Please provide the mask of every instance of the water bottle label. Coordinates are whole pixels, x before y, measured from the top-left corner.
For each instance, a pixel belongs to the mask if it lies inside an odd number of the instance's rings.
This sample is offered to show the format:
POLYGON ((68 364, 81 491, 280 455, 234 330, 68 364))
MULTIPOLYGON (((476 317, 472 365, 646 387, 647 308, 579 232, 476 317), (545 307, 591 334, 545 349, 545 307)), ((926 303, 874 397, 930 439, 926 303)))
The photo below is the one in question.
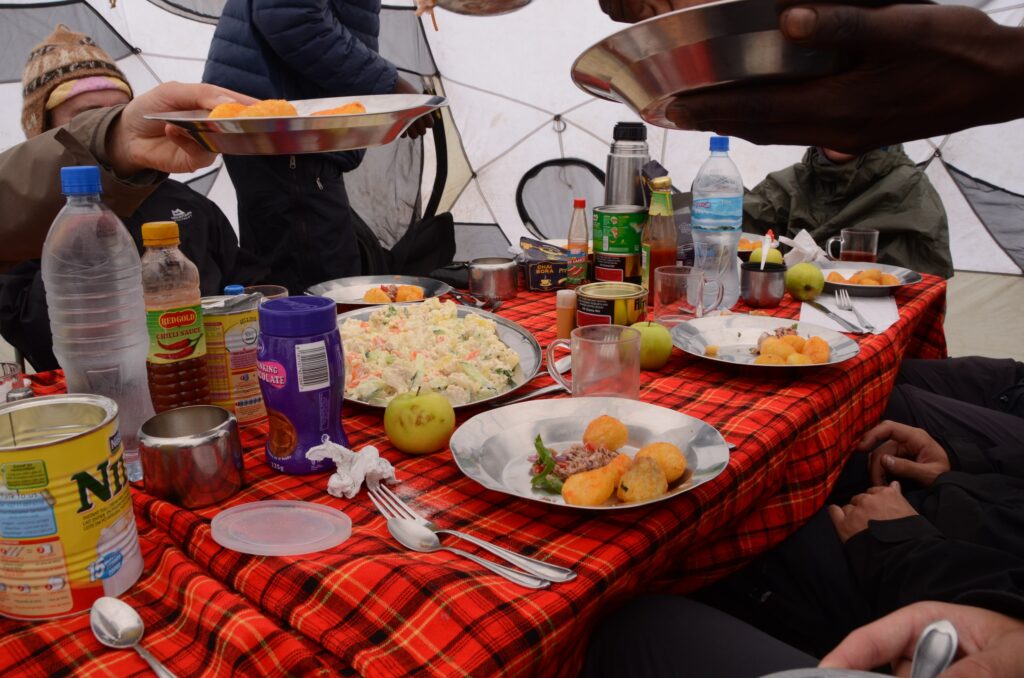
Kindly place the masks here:
POLYGON ((149 335, 149 347, 147 362, 155 364, 167 364, 202 357, 207 353, 203 324, 201 304, 189 307, 147 311, 147 327, 149 335))
POLYGON ((729 221, 735 223, 737 228, 741 223, 743 199, 740 195, 732 197, 716 197, 694 198, 692 204, 692 222, 696 226, 697 222, 704 220, 715 221, 729 221))

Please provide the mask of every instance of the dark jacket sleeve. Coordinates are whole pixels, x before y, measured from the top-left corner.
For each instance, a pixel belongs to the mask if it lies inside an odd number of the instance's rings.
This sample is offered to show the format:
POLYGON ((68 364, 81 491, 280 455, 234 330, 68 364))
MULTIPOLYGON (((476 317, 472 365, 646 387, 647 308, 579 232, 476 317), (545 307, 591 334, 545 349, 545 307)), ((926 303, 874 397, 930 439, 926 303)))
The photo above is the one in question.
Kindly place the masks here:
POLYGON ((398 76, 396 68, 366 45, 341 24, 330 8, 328 0, 252 0, 252 21, 269 46, 285 63, 308 80, 315 81, 335 96, 390 93, 394 91, 398 76))
POLYGON ((1004 551, 963 541, 947 539, 923 516, 912 516, 896 520, 869 522, 869 528, 846 541, 845 549, 849 565, 862 590, 868 595, 870 604, 877 614, 884 614, 914 602, 929 600, 952 602, 967 592, 986 590, 1024 596, 1024 561, 1004 551))
POLYGON ((49 322, 45 291, 42 280, 40 262, 35 259, 20 264, 6 274, 0 276, 0 335, 24 356, 37 372, 55 369, 59 366, 52 350, 52 337, 49 322))
POLYGON ((1024 480, 1024 441, 1018 446, 984 446, 976 440, 958 438, 938 437, 938 441, 945 449, 950 460, 951 470, 960 471, 974 475, 994 473, 1024 480))
MULTIPOLYGON (((221 210, 210 201, 209 206, 209 227, 212 239, 216 238, 216 250, 220 258, 223 285, 238 284, 247 286, 265 283, 269 275, 269 267, 254 254, 239 247, 238 239, 231 224, 221 210)), ((223 294, 222 290, 218 290, 215 294, 223 294)))

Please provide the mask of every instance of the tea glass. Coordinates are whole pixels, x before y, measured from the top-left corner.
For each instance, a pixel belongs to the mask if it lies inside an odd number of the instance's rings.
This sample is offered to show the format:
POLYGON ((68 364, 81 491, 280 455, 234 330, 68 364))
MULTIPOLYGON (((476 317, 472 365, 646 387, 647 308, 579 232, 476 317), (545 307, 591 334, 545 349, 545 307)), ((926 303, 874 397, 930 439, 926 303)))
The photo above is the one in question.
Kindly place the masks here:
POLYGON ((654 320, 669 328, 682 322, 702 317, 704 313, 705 288, 709 283, 715 287, 715 301, 707 308, 716 308, 721 305, 724 293, 724 287, 714 280, 708 280, 702 271, 693 266, 676 266, 656 267, 654 274, 654 320))
POLYGON ((551 377, 574 396, 607 396, 639 399, 640 354, 641 334, 637 329, 616 325, 589 325, 572 330, 569 339, 557 339, 547 347, 547 368, 551 377), (555 369, 555 353, 559 348, 571 350, 572 380, 567 379, 555 369))
POLYGON ((841 230, 840 236, 835 236, 828 239, 824 249, 830 259, 839 261, 866 262, 873 263, 877 261, 878 231, 874 229, 845 228, 841 230), (832 254, 832 244, 839 241, 840 247, 840 253, 837 260, 832 254))

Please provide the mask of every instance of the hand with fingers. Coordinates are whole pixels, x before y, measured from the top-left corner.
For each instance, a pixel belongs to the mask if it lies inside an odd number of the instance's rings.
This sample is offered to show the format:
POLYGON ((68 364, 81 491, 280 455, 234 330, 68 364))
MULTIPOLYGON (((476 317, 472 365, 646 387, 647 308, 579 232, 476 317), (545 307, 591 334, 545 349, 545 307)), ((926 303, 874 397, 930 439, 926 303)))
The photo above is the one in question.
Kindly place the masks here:
POLYGON ((877 486, 885 485, 889 478, 899 478, 916 482, 924 486, 931 486, 939 476, 951 470, 949 457, 944 448, 924 430, 888 420, 880 423, 866 433, 858 445, 857 450, 868 454, 869 474, 872 485, 877 486))
POLYGON ((894 480, 890 485, 870 488, 864 493, 855 496, 848 505, 841 508, 835 505, 828 506, 828 511, 840 539, 844 543, 850 538, 868 528, 869 521, 877 521, 894 520, 919 514, 901 494, 899 483, 894 480))
MULTIPOLYGON (((425 134, 429 128, 434 127, 434 117, 433 113, 429 113, 418 118, 411 123, 402 136, 414 139, 425 134)), ((400 76, 395 83, 394 93, 399 94, 420 94, 424 93, 400 76)))
MULTIPOLYGON (((1024 115, 1024 94, 1019 86, 1024 79, 1024 28, 1001 26, 978 9, 927 4, 894 4, 880 7, 858 6, 877 3, 852 1, 848 4, 797 4, 790 0, 780 0, 780 31, 797 46, 838 52, 852 60, 852 66, 836 75, 794 82, 744 84, 682 95, 670 106, 667 116, 683 129, 702 130, 741 137, 756 143, 819 145, 855 154, 887 144, 945 134, 972 126, 1011 120, 1024 115)), ((601 0, 607 12, 638 6, 645 13, 654 2, 601 0)))
POLYGON ((854 631, 820 662, 821 667, 844 669, 868 670, 889 663, 897 676, 908 676, 917 639, 928 624, 942 619, 950 621, 957 630, 959 638, 959 658, 941 674, 942 678, 975 678, 979 676, 1019 676, 1024 665, 1024 622, 980 608, 933 602, 922 602, 907 606, 854 631))
POLYGON ((256 102, 252 98, 214 85, 166 82, 138 96, 125 106, 120 116, 108 131, 107 161, 118 176, 126 177, 146 169, 154 169, 169 173, 191 172, 211 164, 217 155, 202 147, 182 129, 161 121, 146 119, 146 115, 169 112, 202 109, 210 110, 219 104, 231 102, 250 104, 256 102))

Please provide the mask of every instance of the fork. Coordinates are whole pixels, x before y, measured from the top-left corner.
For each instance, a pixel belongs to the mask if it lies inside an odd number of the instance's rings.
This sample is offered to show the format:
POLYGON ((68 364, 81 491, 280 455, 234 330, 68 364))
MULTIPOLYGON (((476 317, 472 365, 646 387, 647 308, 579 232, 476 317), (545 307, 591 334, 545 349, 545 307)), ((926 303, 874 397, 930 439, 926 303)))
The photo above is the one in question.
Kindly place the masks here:
POLYGON ((835 292, 836 303, 840 310, 851 311, 855 314, 860 324, 869 332, 874 332, 876 328, 860 313, 854 305, 848 291, 844 289, 837 289, 835 292))
POLYGON ((463 539, 535 576, 555 582, 569 582, 577 576, 572 570, 521 555, 463 532, 442 528, 435 523, 428 520, 416 512, 382 482, 377 488, 368 490, 371 498, 385 516, 403 518, 411 520, 438 534, 448 534, 463 539), (395 515, 389 516, 381 505, 390 509, 395 515))

